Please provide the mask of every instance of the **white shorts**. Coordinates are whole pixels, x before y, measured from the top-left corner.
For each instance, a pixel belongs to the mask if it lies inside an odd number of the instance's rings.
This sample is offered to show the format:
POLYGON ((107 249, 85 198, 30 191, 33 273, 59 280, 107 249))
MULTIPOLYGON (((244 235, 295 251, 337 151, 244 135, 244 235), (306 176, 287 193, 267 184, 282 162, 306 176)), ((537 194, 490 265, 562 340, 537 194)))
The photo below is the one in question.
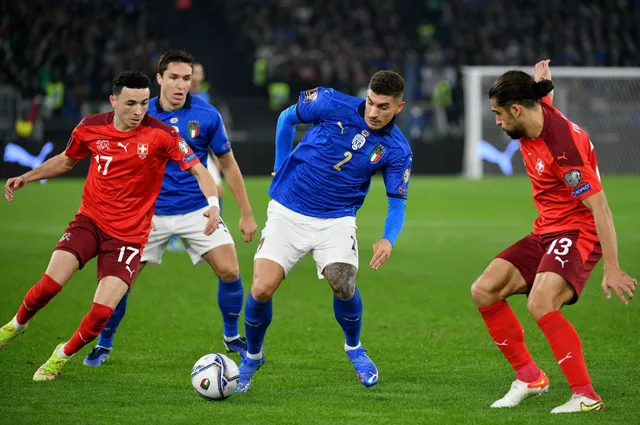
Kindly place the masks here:
POLYGON ((159 265, 170 238, 175 235, 180 237, 194 265, 204 261, 201 256, 213 249, 226 244, 234 244, 233 239, 222 220, 214 233, 208 237, 203 233, 207 220, 202 213, 209 208, 208 206, 196 211, 187 214, 171 215, 154 215, 153 220, 156 230, 150 232, 149 239, 144 248, 141 261, 159 265))
POLYGON ((209 150, 207 164, 207 168, 210 173, 212 176, 216 185, 220 185, 222 181, 220 172, 219 171, 215 164, 215 162, 213 154, 211 150, 209 150))
POLYGON ((358 248, 356 234, 356 224, 355 217, 346 217, 331 219, 314 218, 300 214, 289 209, 271 199, 268 208, 268 216, 266 225, 262 232, 260 243, 254 259, 267 259, 280 264, 283 268, 286 276, 293 268, 307 253, 311 252, 316 264, 319 279, 323 278, 322 272, 327 265, 333 263, 345 263, 350 264, 358 268, 358 248))

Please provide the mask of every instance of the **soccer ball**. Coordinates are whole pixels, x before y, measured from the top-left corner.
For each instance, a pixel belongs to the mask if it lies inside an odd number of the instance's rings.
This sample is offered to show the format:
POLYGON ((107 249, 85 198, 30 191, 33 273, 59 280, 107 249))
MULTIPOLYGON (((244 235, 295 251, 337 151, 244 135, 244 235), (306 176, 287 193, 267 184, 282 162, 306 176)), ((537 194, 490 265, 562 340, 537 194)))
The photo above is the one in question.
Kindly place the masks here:
POLYGON ((239 380, 239 369, 235 362, 228 357, 222 354, 217 353, 215 354, 208 354, 200 358, 195 364, 191 373, 191 379, 193 388, 199 395, 208 400, 224 400, 233 394, 236 390, 239 380))

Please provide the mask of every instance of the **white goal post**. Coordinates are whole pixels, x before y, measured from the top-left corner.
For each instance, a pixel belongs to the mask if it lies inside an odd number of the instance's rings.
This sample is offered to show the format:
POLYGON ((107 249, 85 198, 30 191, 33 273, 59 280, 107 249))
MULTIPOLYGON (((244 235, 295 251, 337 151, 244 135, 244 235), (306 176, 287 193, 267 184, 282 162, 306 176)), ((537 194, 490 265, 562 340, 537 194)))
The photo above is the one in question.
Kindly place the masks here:
MULTIPOLYGON (((550 63, 551 76, 554 83, 554 105, 569 119, 585 129, 597 150, 599 168, 603 173, 616 174, 640 174, 640 68, 586 67, 555 67, 550 63)), ((497 77, 508 70, 519 69, 531 74, 533 70, 533 64, 529 67, 513 66, 463 67, 463 80, 465 109, 463 175, 468 178, 479 179, 486 175, 517 174, 524 172, 519 160, 511 161, 518 148, 495 124, 495 116, 490 109, 488 91, 497 77)))

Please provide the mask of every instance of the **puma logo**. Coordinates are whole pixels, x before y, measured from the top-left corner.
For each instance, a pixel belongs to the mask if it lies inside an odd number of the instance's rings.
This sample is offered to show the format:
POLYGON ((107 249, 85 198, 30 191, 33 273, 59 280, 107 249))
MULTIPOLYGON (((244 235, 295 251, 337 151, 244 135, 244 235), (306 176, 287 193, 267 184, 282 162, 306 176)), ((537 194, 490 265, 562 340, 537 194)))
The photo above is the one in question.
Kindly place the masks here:
POLYGON ((345 129, 343 126, 344 125, 340 122, 337 122, 337 124, 341 130, 341 134, 343 134, 345 129))
POLYGON ((493 341, 497 344, 495 345, 501 346, 505 346, 509 345, 507 343, 508 339, 505 339, 502 343, 495 341, 493 341))
POLYGON ((558 160, 563 160, 561 159, 567 160, 568 158, 566 156, 566 152, 563 152, 562 156, 558 156, 557 159, 558 160))
POLYGON ((134 273, 135 273, 135 270, 131 270, 129 266, 127 264, 126 269, 130 274, 130 278, 132 278, 134 273))
POLYGON ((555 259, 559 261, 561 263, 562 267, 563 269, 565 264, 566 263, 570 260, 565 260, 563 261, 560 257, 556 256, 555 259))
POLYGON ((125 146, 122 142, 118 142, 117 146, 120 147, 122 147, 125 151, 126 152, 128 153, 127 148, 129 144, 128 142, 125 146))
MULTIPOLYGON (((490 143, 483 140, 478 140, 477 153, 480 157, 489 162, 498 165, 503 174, 508 175, 513 175, 513 170, 512 159, 515 153, 520 149, 520 143, 516 140, 512 140, 507 146, 504 151, 499 150, 490 143)), ((531 153, 527 154, 531 156, 531 153)))
POLYGON ((560 365, 565 361, 572 358, 571 353, 573 352, 569 352, 564 358, 558 361, 558 365, 560 365))

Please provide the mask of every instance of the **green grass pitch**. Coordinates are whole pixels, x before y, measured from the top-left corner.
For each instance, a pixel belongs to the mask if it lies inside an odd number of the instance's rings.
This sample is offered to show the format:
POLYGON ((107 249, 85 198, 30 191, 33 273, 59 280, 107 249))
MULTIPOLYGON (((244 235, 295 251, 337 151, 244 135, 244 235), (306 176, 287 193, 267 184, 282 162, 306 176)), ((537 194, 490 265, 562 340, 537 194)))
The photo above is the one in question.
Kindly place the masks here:
MULTIPOLYGON (((405 228, 388 263, 375 273, 368 267, 372 244, 381 237, 387 208, 382 182, 377 178, 357 220, 361 266, 358 281, 364 301, 363 344, 380 370, 380 382, 369 390, 359 383, 344 354, 342 332, 333 316, 332 294, 326 282, 317 279, 312 258, 306 257, 289 276, 274 297, 274 317, 264 345, 268 363, 256 374, 250 393, 235 395, 224 402, 208 402, 195 395, 188 376, 195 361, 206 353, 221 352, 221 320, 217 305, 217 280, 207 266, 192 267, 186 254, 165 253, 163 266, 146 269, 129 299, 129 311, 117 335, 113 355, 102 368, 88 368, 82 365, 88 346, 67 364, 60 381, 35 383, 30 379, 38 366, 46 360, 58 342, 69 338, 90 306, 95 288, 95 260, 75 276, 59 296, 34 318, 27 332, 0 352, 0 423, 5 424, 317 424, 441 424, 640 423, 640 336, 640 308, 636 299, 626 307, 616 299, 606 300, 601 291, 602 263, 596 268, 579 303, 563 310, 580 333, 592 379, 607 407, 605 411, 552 418, 548 411, 567 400, 571 393, 540 330, 526 311, 525 296, 509 299, 524 326, 530 351, 551 379, 550 392, 509 410, 491 410, 488 406, 508 390, 514 374, 491 340, 470 296, 470 285, 496 253, 531 231, 535 212, 527 178, 496 178, 473 182, 458 178, 413 178, 405 228)), ((81 180, 54 180, 44 185, 34 184, 17 193, 15 203, 0 202, 0 320, 4 323, 11 318, 29 287, 39 279, 47 264, 52 250, 79 205, 82 186, 81 180)), ((640 278, 640 178, 604 176, 603 182, 616 222, 621 265, 630 274, 640 278)), ((265 224, 269 179, 247 179, 248 190, 259 228, 265 224)), ((250 287, 253 255, 260 236, 251 243, 237 245, 246 290, 250 287)), ((238 242, 238 209, 228 190, 222 214, 238 242)))

